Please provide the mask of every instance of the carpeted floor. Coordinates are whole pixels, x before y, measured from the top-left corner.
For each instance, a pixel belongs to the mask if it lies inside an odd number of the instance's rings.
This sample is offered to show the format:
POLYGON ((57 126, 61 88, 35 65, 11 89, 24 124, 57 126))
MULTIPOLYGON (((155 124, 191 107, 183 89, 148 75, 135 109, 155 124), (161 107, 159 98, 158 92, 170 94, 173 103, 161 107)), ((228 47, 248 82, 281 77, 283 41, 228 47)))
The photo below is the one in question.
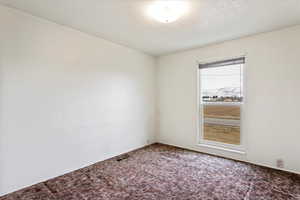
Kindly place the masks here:
POLYGON ((151 199, 162 200, 168 199, 185 200, 291 200, 300 199, 300 175, 293 174, 239 162, 209 155, 194 152, 159 144, 155 144, 129 153, 129 157, 116 157, 73 172, 24 189, 0 198, 2 200, 48 200, 52 199, 63 200, 100 200, 104 199, 111 200, 119 199, 134 200, 147 200, 151 199))

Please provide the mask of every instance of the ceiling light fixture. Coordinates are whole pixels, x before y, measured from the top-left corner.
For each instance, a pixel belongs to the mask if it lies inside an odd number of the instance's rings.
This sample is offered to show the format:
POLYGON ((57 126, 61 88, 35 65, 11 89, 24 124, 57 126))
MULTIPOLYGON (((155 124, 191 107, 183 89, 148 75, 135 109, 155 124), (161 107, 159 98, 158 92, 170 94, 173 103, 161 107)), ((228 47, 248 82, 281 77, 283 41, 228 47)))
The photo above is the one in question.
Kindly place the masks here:
POLYGON ((151 5, 148 8, 148 14, 153 18, 160 22, 165 23, 170 23, 175 21, 187 12, 188 9, 187 2, 183 0, 161 0, 155 2, 151 5))

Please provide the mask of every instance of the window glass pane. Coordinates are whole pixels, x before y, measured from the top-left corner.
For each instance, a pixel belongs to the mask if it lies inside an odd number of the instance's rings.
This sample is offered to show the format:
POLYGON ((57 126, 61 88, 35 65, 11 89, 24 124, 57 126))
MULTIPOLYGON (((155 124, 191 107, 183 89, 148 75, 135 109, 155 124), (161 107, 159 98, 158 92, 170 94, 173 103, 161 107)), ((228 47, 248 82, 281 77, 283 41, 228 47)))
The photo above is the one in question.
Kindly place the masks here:
POLYGON ((203 122, 202 127, 203 134, 202 135, 202 139, 215 142, 236 145, 241 145, 240 136, 240 114, 243 97, 242 85, 243 79, 243 64, 237 64, 235 65, 231 65, 219 67, 204 68, 200 70, 200 81, 202 109, 203 122))
POLYGON ((220 104, 218 105, 207 104, 203 104, 203 118, 204 116, 203 125, 203 139, 211 141, 225 143, 227 144, 240 145, 240 105, 224 105, 220 104))
POLYGON ((242 71, 242 64, 237 65, 231 65, 222 67, 208 68, 201 69, 201 94, 203 103, 204 102, 242 102, 242 75, 241 77, 242 71))

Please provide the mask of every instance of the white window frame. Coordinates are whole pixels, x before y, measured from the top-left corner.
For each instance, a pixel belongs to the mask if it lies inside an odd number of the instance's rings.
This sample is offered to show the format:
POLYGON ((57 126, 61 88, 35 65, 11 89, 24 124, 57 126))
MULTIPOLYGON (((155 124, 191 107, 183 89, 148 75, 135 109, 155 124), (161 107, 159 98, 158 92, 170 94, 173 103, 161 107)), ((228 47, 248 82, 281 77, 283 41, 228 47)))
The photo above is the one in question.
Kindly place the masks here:
POLYGON ((246 152, 246 137, 244 133, 244 109, 246 102, 246 92, 245 88, 246 78, 246 70, 247 58, 244 54, 240 56, 230 57, 219 59, 212 59, 204 61, 198 62, 197 65, 197 100, 198 104, 197 109, 197 115, 198 119, 197 128, 197 144, 201 146, 214 148, 220 150, 235 152, 243 154, 246 152), (204 124, 203 119, 204 121, 203 112, 203 103, 201 97, 201 78, 200 73, 199 64, 214 62, 222 61, 237 58, 241 58, 239 57, 243 57, 245 58, 245 62, 242 67, 243 67, 243 72, 242 74, 243 78, 242 87, 243 97, 243 101, 241 102, 207 102, 204 104, 219 105, 221 104, 226 105, 239 105, 240 107, 240 145, 228 144, 215 141, 205 140, 203 136, 204 132, 204 124))

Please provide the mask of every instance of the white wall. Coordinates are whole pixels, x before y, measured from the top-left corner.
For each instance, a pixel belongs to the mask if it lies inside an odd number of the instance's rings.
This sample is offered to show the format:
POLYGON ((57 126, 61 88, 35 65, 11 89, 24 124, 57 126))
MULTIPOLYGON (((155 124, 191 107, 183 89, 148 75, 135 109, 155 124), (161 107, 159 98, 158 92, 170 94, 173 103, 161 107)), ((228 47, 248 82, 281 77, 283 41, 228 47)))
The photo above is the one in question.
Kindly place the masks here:
POLYGON ((300 173, 300 125, 299 127, 300 100, 300 25, 286 29, 235 40, 160 57, 158 61, 158 77, 159 115, 160 119, 158 140, 163 143, 171 144, 200 151, 211 153, 264 165, 276 167, 275 161, 278 157, 284 159, 286 170, 294 171, 300 173), (216 150, 211 148, 199 147, 196 140, 197 136, 197 114, 197 61, 216 60, 239 56, 247 53, 246 68, 246 103, 243 112, 243 126, 242 131, 246 138, 246 154, 244 155, 216 150))
POLYGON ((15 10, 0 6, 0 110, 0 195, 22 188, 88 165, 115 155, 138 148, 154 140, 155 86, 155 59, 140 52, 49 22, 22 13, 15 10))

